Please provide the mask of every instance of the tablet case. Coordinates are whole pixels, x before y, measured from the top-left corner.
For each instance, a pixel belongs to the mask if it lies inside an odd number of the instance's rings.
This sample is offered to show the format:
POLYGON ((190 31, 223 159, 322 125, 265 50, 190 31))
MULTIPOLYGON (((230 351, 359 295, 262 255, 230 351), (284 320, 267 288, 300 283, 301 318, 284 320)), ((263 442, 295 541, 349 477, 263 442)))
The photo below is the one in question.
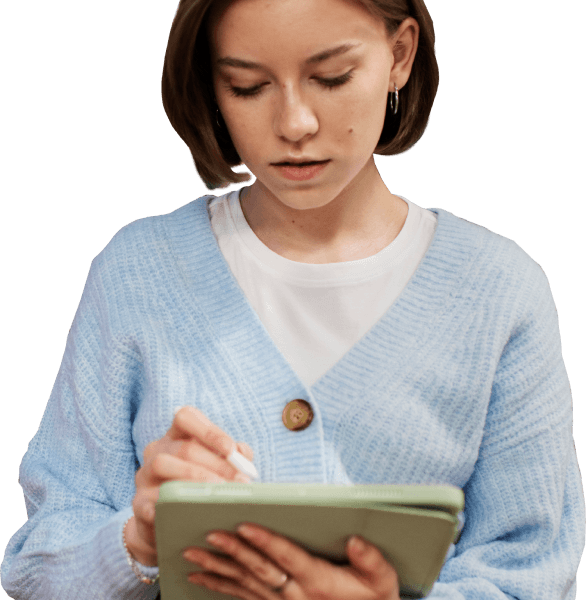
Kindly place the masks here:
POLYGON ((203 571, 200 567, 183 559, 182 554, 188 546, 197 546, 222 554, 204 539, 211 530, 235 531, 241 522, 257 523, 290 539, 311 553, 341 564, 348 563, 344 546, 351 535, 358 534, 377 546, 396 569, 400 580, 402 598, 422 598, 429 594, 440 572, 451 544, 455 542, 461 528, 459 516, 464 507, 464 493, 457 487, 441 485, 359 485, 259 483, 244 484, 231 482, 215 484, 175 481, 162 484, 156 508, 155 527, 162 600, 228 600, 231 596, 192 584, 186 579, 189 573, 203 571))

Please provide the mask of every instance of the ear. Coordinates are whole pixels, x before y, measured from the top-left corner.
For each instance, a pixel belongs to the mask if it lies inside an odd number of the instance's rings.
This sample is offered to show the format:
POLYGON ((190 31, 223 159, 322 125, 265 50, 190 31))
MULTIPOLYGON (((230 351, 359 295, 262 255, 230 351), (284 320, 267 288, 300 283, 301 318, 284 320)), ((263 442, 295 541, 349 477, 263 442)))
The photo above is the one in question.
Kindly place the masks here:
POLYGON ((395 84, 399 90, 405 86, 411 73, 413 63, 417 52, 420 28, 418 23, 413 17, 408 17, 403 21, 394 35, 390 37, 389 43, 394 62, 390 73, 389 88, 389 92, 395 92, 395 84))

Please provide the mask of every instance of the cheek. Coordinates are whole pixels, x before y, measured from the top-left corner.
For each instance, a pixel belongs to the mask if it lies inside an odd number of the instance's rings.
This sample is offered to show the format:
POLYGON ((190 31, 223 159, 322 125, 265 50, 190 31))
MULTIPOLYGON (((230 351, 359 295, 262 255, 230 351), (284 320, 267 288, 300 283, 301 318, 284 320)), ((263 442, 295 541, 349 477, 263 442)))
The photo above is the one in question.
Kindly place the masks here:
POLYGON ((357 145, 357 149, 363 144, 369 144, 371 138, 375 135, 379 135, 382 128, 382 120, 380 129, 377 131, 378 112, 372 110, 374 99, 366 102, 364 96, 359 102, 349 103, 337 115, 330 115, 328 121, 331 125, 338 141, 343 144, 357 145))
MULTIPOLYGON (((254 162, 257 157, 263 153, 263 140, 266 142, 266 131, 262 130, 260 125, 257 119, 251 118, 245 114, 239 116, 236 112, 234 116, 231 120, 231 124, 226 123, 233 143, 241 159, 245 162, 249 161, 254 162)), ((264 146, 266 151, 266 143, 264 146)))
POLYGON ((375 137, 378 142, 384 123, 387 107, 385 100, 384 91, 381 93, 373 93, 371 90, 370 93, 365 93, 360 98, 340 121, 344 126, 344 134, 346 139, 358 144, 362 143, 369 145, 375 137))

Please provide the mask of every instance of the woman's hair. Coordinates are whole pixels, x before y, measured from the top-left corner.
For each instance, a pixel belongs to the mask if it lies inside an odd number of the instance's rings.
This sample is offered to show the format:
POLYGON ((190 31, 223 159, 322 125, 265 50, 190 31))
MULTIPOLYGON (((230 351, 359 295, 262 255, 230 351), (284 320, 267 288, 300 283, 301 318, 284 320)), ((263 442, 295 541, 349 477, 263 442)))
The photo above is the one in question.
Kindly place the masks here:
MULTIPOLYGON (((170 33, 164 61, 162 81, 162 96, 164 109, 173 127, 189 148, 198 172, 208 188, 213 189, 250 180, 250 174, 234 172, 231 167, 243 164, 222 119, 219 128, 216 119, 216 103, 212 80, 210 49, 206 26, 209 9, 217 0, 180 0, 170 33)), ((434 50, 435 36, 432 20, 423 0, 358 0, 373 16, 383 19, 389 35, 393 35, 406 17, 416 18, 420 28, 418 48, 407 84, 402 88, 397 116, 387 109, 380 139, 373 153, 383 155, 399 154, 411 148, 421 137, 426 127, 439 83, 439 72, 434 50)))

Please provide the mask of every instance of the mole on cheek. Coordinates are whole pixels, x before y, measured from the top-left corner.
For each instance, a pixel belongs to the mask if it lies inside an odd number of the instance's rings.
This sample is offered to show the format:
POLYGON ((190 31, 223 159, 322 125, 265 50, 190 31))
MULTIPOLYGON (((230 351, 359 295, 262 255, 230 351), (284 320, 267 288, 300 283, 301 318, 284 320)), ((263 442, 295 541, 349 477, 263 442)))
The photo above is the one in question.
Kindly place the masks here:
POLYGON ((353 128, 350 128, 349 131, 349 133, 353 133, 353 128))

